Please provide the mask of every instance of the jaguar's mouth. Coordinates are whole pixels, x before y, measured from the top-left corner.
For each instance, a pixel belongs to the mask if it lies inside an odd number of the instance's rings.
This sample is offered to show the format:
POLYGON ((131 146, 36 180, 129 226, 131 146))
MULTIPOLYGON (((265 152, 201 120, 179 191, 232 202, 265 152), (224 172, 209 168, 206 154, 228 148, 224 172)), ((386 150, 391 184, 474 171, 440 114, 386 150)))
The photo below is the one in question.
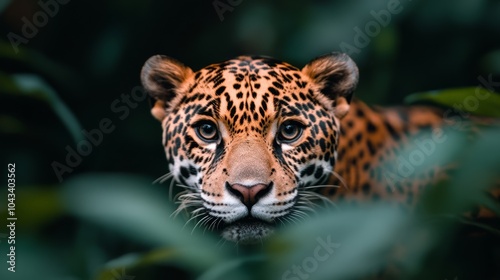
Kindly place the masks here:
POLYGON ((261 242, 261 240, 267 237, 273 233, 276 225, 251 217, 246 217, 231 223, 223 225, 221 232, 221 236, 227 240, 235 242, 242 244, 251 244, 261 242))

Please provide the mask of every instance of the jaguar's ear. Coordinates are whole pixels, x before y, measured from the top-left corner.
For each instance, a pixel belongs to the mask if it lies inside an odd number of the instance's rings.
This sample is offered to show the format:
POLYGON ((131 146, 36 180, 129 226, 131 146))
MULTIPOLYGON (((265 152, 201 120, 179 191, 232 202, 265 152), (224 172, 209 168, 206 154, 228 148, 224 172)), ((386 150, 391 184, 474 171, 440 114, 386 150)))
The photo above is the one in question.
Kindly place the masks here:
POLYGON ((318 88, 318 98, 330 107, 338 118, 342 118, 348 112, 350 103, 359 78, 358 69, 355 63, 347 54, 334 52, 317 58, 309 62, 301 71, 309 77, 318 88))
POLYGON ((151 110, 153 116, 160 121, 165 118, 168 109, 174 107, 178 98, 183 92, 181 85, 193 75, 193 71, 188 67, 176 60, 166 56, 156 55, 148 59, 142 69, 141 74, 141 82, 146 90, 155 100, 154 106, 151 110))

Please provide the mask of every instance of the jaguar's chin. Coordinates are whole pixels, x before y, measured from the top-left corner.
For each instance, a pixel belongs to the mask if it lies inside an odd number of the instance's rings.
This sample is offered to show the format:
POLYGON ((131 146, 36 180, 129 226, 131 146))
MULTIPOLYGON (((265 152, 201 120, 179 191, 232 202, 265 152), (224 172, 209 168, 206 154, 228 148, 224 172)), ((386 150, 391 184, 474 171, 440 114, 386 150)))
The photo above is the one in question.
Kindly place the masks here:
POLYGON ((224 226, 221 233, 222 237, 229 241, 235 242, 241 244, 252 244, 261 242, 261 240, 267 237, 273 233, 275 226, 272 224, 254 218, 246 217, 224 226))

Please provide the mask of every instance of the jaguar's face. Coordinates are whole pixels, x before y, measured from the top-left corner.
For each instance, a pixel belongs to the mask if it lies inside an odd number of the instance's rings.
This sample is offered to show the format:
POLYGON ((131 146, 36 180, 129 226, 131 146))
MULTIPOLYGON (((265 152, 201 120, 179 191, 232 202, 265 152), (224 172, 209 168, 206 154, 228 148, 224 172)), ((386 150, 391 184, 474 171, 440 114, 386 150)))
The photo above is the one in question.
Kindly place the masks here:
POLYGON ((221 228, 223 238, 234 241, 248 243, 257 241, 271 233, 276 222, 300 214, 301 195, 306 192, 305 188, 325 181, 329 176, 335 164, 339 130, 338 121, 348 110, 350 100, 357 81, 357 67, 346 55, 333 54, 318 58, 300 70, 286 63, 263 57, 241 57, 218 64, 214 64, 195 72, 175 60, 160 56, 153 56, 143 68, 142 79, 144 86, 157 101, 152 111, 154 116, 162 121, 164 131, 163 140, 170 169, 176 181, 188 189, 189 193, 180 197, 183 201, 181 207, 194 206, 193 215, 199 215, 200 222, 208 227, 221 228))

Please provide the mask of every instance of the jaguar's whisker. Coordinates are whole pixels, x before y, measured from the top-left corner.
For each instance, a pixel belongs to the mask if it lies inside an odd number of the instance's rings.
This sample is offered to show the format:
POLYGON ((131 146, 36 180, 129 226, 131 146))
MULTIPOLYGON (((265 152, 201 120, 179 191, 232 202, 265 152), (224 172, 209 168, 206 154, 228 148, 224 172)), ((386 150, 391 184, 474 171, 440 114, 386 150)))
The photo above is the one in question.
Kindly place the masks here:
POLYGON ((206 214, 204 213, 200 213, 200 214, 192 216, 189 220, 185 222, 184 226, 181 228, 184 229, 192 220, 204 215, 206 214))
POLYGON ((312 185, 314 186, 308 186, 303 188, 303 189, 308 189, 325 188, 341 188, 341 186, 337 185, 312 185))
POLYGON ((194 232, 198 226, 204 222, 206 220, 210 218, 210 216, 205 216, 196 223, 191 232, 191 234, 194 234, 194 232))
POLYGON ((170 178, 174 177, 172 176, 174 175, 170 172, 167 173, 163 175, 162 175, 155 180, 154 179, 153 184, 159 183, 163 183, 164 182, 170 178))
POLYGON ((346 189, 349 189, 349 186, 348 185, 342 176, 335 171, 333 170, 329 172, 336 177, 343 185, 346 189))

